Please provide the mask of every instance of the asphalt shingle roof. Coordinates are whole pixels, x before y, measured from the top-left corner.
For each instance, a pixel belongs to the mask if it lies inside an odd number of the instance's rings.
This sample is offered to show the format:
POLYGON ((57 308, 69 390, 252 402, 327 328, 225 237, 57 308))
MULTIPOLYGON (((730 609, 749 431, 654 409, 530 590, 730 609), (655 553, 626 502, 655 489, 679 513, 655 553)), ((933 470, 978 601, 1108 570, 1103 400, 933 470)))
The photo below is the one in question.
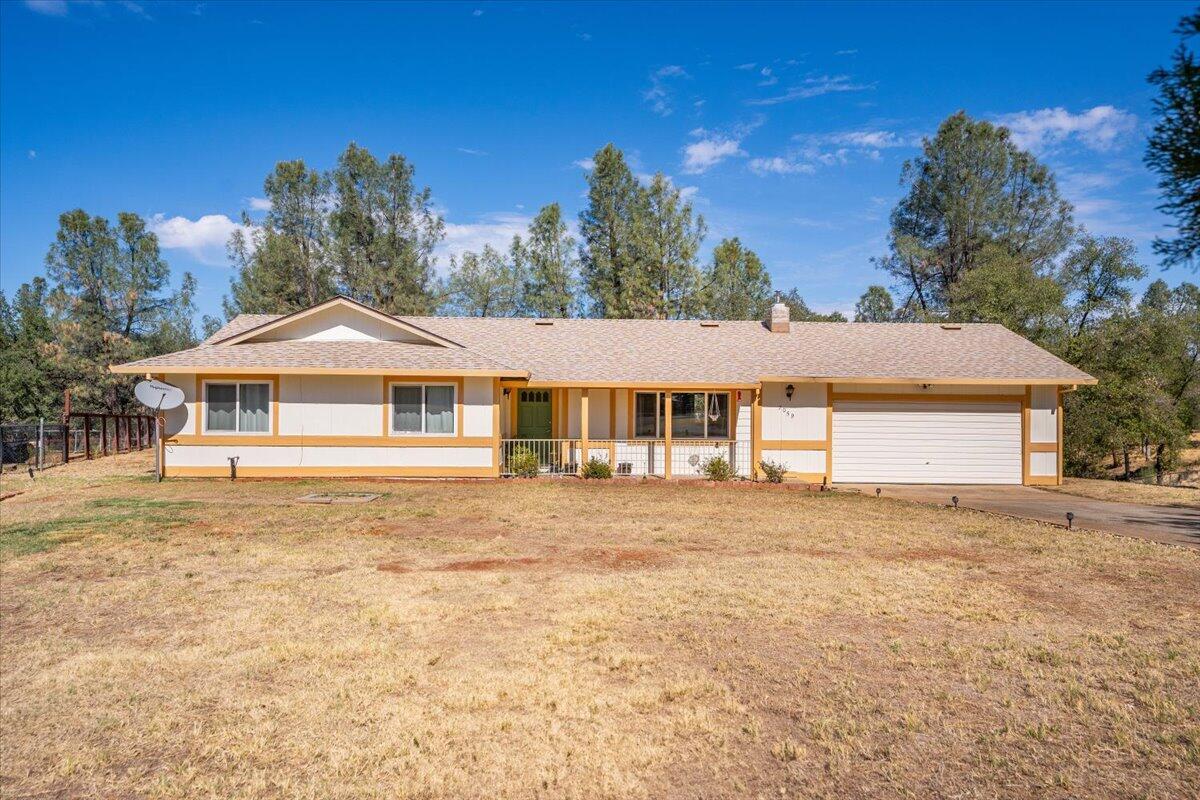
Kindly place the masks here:
POLYGON ((930 380, 1091 383, 1090 376, 1002 326, 993 324, 929 324, 792 322, 788 333, 773 333, 758 321, 721 321, 715 324, 692 321, 580 319, 555 319, 551 325, 531 319, 443 317, 400 317, 404 321, 461 344, 462 348, 394 342, 332 341, 273 341, 223 345, 218 342, 278 319, 280 315, 239 315, 197 348, 126 364, 122 371, 151 371, 235 368, 288 369, 439 370, 528 372, 531 380, 560 382, 753 384, 764 378, 895 379, 899 382, 930 380))

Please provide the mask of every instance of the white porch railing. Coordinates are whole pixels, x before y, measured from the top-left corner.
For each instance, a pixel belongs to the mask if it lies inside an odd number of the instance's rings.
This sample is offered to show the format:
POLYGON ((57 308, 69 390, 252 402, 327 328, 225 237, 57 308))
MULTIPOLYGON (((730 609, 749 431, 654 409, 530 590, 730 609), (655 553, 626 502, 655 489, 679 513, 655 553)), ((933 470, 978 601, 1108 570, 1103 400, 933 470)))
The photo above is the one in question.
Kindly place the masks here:
POLYGON ((664 439, 611 440, 607 439, 589 439, 586 455, 582 451, 582 442, 578 439, 502 439, 501 444, 501 475, 515 475, 524 468, 530 468, 535 459, 539 474, 575 474, 590 457, 612 464, 614 477, 666 477, 669 473, 672 478, 704 478, 704 463, 716 456, 725 457, 739 477, 749 478, 752 474, 751 443, 747 441, 674 439, 669 447, 664 439))

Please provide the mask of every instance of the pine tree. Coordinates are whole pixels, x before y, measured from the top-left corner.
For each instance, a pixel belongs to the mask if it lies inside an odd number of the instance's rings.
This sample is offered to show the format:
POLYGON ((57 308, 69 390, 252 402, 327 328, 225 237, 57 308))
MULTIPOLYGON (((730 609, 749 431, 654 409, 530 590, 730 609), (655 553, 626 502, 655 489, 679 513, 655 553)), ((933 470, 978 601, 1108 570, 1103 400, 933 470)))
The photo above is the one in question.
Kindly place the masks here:
POLYGON ((771 279, 760 259, 753 251, 743 246, 737 237, 723 240, 714 249, 712 261, 704 275, 703 311, 705 316, 712 319, 753 320, 765 319, 772 303, 771 279))
POLYGON ((525 250, 528 258, 529 269, 523 292, 526 312, 538 317, 570 317, 575 313, 578 304, 575 295, 577 283, 578 260, 575 255, 575 241, 569 234, 558 203, 552 203, 542 208, 530 224, 525 250))
POLYGON ((891 294, 885 287, 878 285, 871 285, 856 302, 854 322, 889 322, 895 319, 895 305, 891 294))
POLYGON ((433 210, 431 189, 427 186, 417 190, 414 184, 414 168, 402 155, 393 154, 382 164, 367 150, 352 142, 341 155, 331 177, 335 203, 329 222, 332 237, 331 258, 343 294, 391 314, 427 314, 434 306, 434 249, 444 236, 444 222, 433 210))
POLYGON ((692 206, 666 176, 658 172, 651 181, 650 186, 640 191, 644 199, 638 204, 641 214, 638 226, 638 263, 644 271, 644 277, 635 284, 644 291, 644 295, 631 298, 630 305, 639 316, 657 319, 676 319, 695 316, 702 306, 699 294, 701 274, 697 264, 697 253, 707 230, 704 218, 694 215, 692 206))
POLYGON ((1156 239, 1153 250, 1163 257, 1163 265, 1188 264, 1195 268, 1197 254, 1200 250, 1200 121, 1200 63, 1185 44, 1189 38, 1200 33, 1200 12, 1184 18, 1177 30, 1184 40, 1174 53, 1172 66, 1152 71, 1148 81, 1158 88, 1159 95, 1154 102, 1156 120, 1145 158, 1147 165, 1160 175, 1159 186, 1163 199, 1159 209, 1179 220, 1175 239, 1156 239))
MULTIPOLYGON (((322 302, 336 293, 333 268, 329 254, 330 242, 327 207, 329 188, 328 178, 308 168, 302 160, 278 163, 264 183, 264 192, 271 205, 262 223, 254 228, 249 237, 240 230, 235 232, 229 244, 229 254, 237 269, 225 305, 227 317, 240 313, 288 313, 322 302)), ((250 227, 250 219, 243 217, 244 225, 250 227)))
POLYGON ((580 213, 580 231, 582 239, 580 248, 581 278, 592 316, 615 318, 636 316, 637 299, 645 294, 644 275, 637 246, 644 196, 621 151, 609 143, 594 155, 594 165, 588 176, 588 206, 580 213))

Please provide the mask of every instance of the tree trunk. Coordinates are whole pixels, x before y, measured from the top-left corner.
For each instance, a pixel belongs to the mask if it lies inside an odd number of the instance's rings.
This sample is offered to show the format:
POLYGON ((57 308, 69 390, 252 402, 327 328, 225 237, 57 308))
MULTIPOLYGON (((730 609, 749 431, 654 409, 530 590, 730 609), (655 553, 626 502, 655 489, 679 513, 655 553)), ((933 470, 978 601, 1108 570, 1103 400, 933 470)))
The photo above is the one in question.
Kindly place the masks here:
POLYGON ((1130 455, 1128 446, 1123 446, 1124 470, 1124 480, 1129 481, 1131 476, 1130 463, 1130 455))
POLYGON ((1163 464, 1162 459, 1166 444, 1159 444, 1156 449, 1155 454, 1155 464, 1156 484, 1161 486, 1163 483, 1163 464))
POLYGON ((1112 462, 1111 467, 1114 469, 1118 468, 1119 464, 1119 459, 1117 451, 1113 450, 1111 454, 1112 462))

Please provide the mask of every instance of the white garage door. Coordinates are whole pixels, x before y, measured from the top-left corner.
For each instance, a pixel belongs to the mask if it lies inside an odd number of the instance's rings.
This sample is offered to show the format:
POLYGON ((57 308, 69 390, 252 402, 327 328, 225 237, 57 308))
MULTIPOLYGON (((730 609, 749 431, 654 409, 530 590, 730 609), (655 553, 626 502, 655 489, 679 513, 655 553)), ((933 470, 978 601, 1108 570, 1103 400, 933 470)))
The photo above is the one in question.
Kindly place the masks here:
POLYGON ((909 483, 1020 484, 1022 479, 1021 412, 1020 403, 931 402, 909 403, 857 401, 835 401, 833 417, 833 481, 844 483, 909 483))

